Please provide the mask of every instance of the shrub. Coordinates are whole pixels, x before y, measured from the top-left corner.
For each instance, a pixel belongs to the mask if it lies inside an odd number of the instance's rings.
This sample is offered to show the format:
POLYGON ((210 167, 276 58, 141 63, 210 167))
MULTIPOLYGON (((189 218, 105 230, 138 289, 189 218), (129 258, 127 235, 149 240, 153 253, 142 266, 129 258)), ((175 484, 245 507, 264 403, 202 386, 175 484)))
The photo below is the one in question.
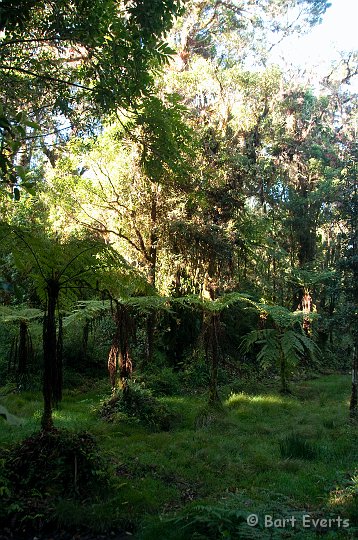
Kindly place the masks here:
POLYGON ((209 384, 210 380, 210 370, 208 364, 204 358, 197 359, 193 357, 191 363, 181 376, 183 380, 185 385, 190 388, 207 388, 209 384))
POLYGON ((53 430, 49 432, 39 432, 16 444, 6 452, 5 458, 2 462, 0 478, 0 489, 3 495, 1 517, 5 522, 9 521, 16 526, 26 526, 30 524, 39 528, 44 521, 51 521, 56 500, 69 497, 81 499, 87 498, 90 493, 98 493, 99 486, 106 487, 109 478, 107 465, 100 455, 96 442, 92 436, 86 432, 77 434, 64 430, 53 430))
POLYGON ((113 420, 118 413, 120 413, 136 418, 145 425, 155 430, 167 431, 171 429, 177 420, 177 415, 173 412, 163 403, 152 395, 150 391, 138 383, 130 382, 125 391, 121 391, 102 405, 101 416, 109 420, 113 420))
POLYGON ((181 388, 179 375, 170 368, 166 367, 157 373, 150 375, 146 376, 146 385, 150 388, 154 395, 159 396, 179 395, 181 388))

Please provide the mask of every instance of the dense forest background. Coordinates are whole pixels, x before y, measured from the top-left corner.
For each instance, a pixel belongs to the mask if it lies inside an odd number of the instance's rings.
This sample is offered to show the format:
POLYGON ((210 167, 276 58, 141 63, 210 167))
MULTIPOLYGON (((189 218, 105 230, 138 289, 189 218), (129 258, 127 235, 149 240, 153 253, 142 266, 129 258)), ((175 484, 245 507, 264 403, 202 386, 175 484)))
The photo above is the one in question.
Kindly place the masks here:
POLYGON ((321 81, 314 74, 271 64, 269 53, 291 33, 303 33, 319 23, 329 5, 326 0, 246 1, 197 0, 115 1, 92 0, 21 2, 7 1, 0 4, 0 212, 0 394, 43 391, 44 405, 41 415, 42 435, 54 432, 54 411, 66 392, 106 379, 111 398, 103 405, 102 415, 112 417, 115 407, 135 415, 145 408, 144 418, 160 429, 170 429, 170 413, 156 402, 151 392, 161 395, 204 387, 208 407, 221 411, 225 384, 243 380, 254 386, 271 382, 285 397, 293 394, 295 384, 315 374, 352 374, 350 398, 343 413, 354 422, 357 416, 358 287, 357 96, 350 88, 357 73, 357 52, 344 52, 321 81))

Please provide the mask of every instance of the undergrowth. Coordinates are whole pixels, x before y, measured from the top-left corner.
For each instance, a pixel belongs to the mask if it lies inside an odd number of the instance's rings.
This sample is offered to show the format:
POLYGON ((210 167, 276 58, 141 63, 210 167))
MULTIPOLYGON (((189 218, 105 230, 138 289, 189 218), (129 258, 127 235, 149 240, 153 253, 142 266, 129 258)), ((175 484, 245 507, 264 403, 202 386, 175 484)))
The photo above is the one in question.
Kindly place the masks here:
POLYGON ((14 528, 41 528, 43 522, 54 520, 54 509, 58 500, 63 498, 84 500, 94 493, 105 492, 108 487, 109 471, 106 461, 101 453, 93 436, 87 432, 73 433, 66 430, 55 430, 37 432, 12 446, 7 450, 1 463, 0 474, 0 493, 2 497, 2 503, 0 507, 0 519, 4 522, 10 522, 14 528))
POLYGON ((100 412, 101 417, 109 421, 114 421, 117 419, 124 419, 125 415, 137 419, 146 426, 154 430, 163 431, 167 431, 173 428, 178 419, 178 417, 166 404, 155 397, 150 390, 135 382, 130 382, 124 391, 119 390, 107 401, 105 401, 100 412))
MULTIPOLYGON (((221 387, 222 409, 206 407, 207 392, 191 392, 157 398, 145 388, 133 385, 127 402, 119 392, 101 409, 107 422, 98 416, 98 408, 108 383, 104 381, 84 391, 65 390, 63 403, 54 413, 55 424, 61 432, 66 428, 72 435, 84 429, 95 437, 99 447, 89 445, 86 456, 97 455, 104 460, 104 468, 95 460, 77 466, 77 482, 74 478, 74 457, 60 459, 51 453, 51 462, 57 464, 55 469, 35 461, 45 477, 53 478, 49 483, 32 470, 21 472, 19 452, 13 450, 13 443, 28 437, 40 425, 41 395, 30 392, 6 395, 1 401, 10 413, 24 419, 20 426, 12 426, 3 421, 0 432, 0 442, 7 450, 0 459, 0 511, 20 520, 42 522, 51 519, 65 528, 88 528, 107 534, 116 527, 131 531, 137 538, 172 540, 211 538, 276 538, 290 537, 292 531, 287 529, 264 529, 262 525, 265 513, 280 516, 311 514, 318 517, 341 516, 350 522, 349 530, 324 531, 324 538, 355 538, 358 525, 357 496, 357 430, 348 420, 350 381, 348 376, 332 375, 294 383, 292 396, 279 395, 276 384, 246 385, 241 381, 221 387), (259 525, 248 528, 244 520, 250 512, 259 515, 259 525), (174 422, 161 421, 168 412, 175 417, 174 422), (30 484, 39 486, 31 493, 30 484), (108 477, 108 483, 102 484, 102 477, 108 477), (32 510, 26 500, 33 501, 32 510), (92 479, 96 488, 91 492, 92 479), (10 480, 10 461, 13 472, 10 480), (101 483, 103 494, 97 488, 101 483)), ((296 528, 293 538, 315 538, 316 532, 296 528)), ((42 453, 39 442, 39 460, 42 453)))

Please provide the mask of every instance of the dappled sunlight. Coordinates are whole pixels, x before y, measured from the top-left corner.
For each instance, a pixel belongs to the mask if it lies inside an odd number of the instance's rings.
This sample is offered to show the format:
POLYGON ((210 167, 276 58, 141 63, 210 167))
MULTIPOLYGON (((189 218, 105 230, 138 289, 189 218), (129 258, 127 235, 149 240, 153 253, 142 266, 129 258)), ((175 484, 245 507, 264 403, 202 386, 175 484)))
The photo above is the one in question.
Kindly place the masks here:
POLYGON ((356 472, 350 477, 345 479, 342 485, 338 486, 330 492, 328 500, 328 504, 333 507, 337 507, 342 505, 346 505, 352 503, 357 496, 358 488, 358 468, 356 472))
POLYGON ((252 396, 242 392, 237 394, 236 393, 232 394, 225 400, 224 405, 230 407, 234 407, 244 403, 249 403, 263 405, 284 405, 286 406, 291 403, 286 398, 271 394, 267 395, 262 395, 252 396))
POLYGON ((188 397, 180 396, 165 396, 165 398, 162 398, 162 400, 168 403, 177 404, 183 404, 187 403, 188 399, 188 397))

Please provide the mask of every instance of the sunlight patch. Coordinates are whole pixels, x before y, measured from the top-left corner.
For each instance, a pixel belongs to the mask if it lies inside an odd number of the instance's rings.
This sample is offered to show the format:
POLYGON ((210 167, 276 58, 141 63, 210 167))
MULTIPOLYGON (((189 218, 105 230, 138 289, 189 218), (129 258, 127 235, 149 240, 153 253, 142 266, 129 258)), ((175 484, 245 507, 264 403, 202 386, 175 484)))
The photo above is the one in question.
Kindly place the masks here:
POLYGON ((281 404, 279 405, 285 404, 285 400, 281 397, 273 395, 265 395, 251 396, 242 392, 237 394, 235 393, 230 395, 229 398, 225 401, 225 405, 229 406, 233 406, 244 402, 248 402, 262 404, 281 404))

